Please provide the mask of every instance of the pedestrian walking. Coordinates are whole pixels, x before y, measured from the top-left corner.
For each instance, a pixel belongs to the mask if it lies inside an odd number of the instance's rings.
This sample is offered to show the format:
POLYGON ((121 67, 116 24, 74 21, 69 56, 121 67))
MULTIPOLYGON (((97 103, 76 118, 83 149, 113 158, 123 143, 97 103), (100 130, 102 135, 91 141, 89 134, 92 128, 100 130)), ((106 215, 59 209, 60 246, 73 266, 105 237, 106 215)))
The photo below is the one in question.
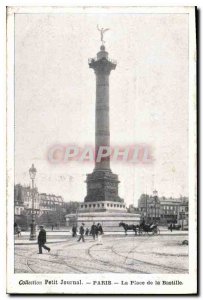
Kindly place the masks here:
POLYGON ((95 240, 95 236, 99 235, 98 234, 98 230, 96 224, 95 226, 95 222, 94 221, 92 227, 91 225, 91 229, 90 233, 93 237, 94 241, 95 240))
POLYGON ((19 238, 21 235, 21 227, 18 225, 16 229, 16 231, 19 238))
POLYGON ((17 229, 18 225, 15 221, 14 226, 14 234, 18 233, 17 232, 17 229))
POLYGON ((77 233, 77 227, 78 226, 74 225, 72 227, 72 237, 76 237, 77 233))
POLYGON ((169 228, 172 233, 173 229, 173 224, 171 223, 169 227, 169 228))
POLYGON ((98 240, 99 244, 103 244, 102 239, 103 233, 103 229, 100 223, 97 224, 98 236, 98 240))
POLYGON ((89 228, 86 228, 85 233, 86 236, 90 235, 89 234, 89 228))
POLYGON ((46 230, 45 230, 43 225, 38 226, 40 227, 39 236, 38 234, 38 239, 39 253, 37 254, 42 254, 42 248, 46 249, 46 251, 47 249, 49 253, 51 249, 45 245, 46 241, 46 230))
POLYGON ((83 242, 85 242, 84 235, 85 231, 84 226, 86 224, 82 223, 82 225, 80 227, 79 232, 80 236, 78 240, 78 242, 82 239, 83 242))

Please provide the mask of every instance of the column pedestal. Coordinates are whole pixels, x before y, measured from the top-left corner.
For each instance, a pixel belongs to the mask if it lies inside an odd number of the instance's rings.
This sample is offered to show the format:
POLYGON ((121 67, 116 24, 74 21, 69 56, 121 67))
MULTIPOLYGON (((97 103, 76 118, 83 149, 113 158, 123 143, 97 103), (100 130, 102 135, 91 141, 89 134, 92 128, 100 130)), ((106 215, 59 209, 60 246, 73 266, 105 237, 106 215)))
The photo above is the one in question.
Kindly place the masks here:
POLYGON ((95 169, 92 174, 88 174, 87 177, 86 184, 87 182, 87 195, 85 198, 85 202, 106 201, 117 202, 124 203, 124 200, 118 196, 118 186, 119 182, 118 177, 117 175, 112 173, 110 169, 104 170, 105 169, 101 169, 103 170, 95 169))

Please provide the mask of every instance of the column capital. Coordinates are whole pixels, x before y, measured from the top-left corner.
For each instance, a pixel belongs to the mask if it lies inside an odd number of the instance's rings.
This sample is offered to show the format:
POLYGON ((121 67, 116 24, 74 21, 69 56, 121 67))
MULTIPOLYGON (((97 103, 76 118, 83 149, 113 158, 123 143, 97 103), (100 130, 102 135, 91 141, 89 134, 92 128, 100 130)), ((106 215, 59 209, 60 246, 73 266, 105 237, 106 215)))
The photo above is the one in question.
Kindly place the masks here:
POLYGON ((102 74, 109 75, 111 71, 115 69, 117 64, 116 63, 116 62, 106 58, 107 57, 104 57, 99 59, 97 58, 93 58, 88 60, 89 66, 90 68, 94 69, 95 73, 98 74, 102 74))

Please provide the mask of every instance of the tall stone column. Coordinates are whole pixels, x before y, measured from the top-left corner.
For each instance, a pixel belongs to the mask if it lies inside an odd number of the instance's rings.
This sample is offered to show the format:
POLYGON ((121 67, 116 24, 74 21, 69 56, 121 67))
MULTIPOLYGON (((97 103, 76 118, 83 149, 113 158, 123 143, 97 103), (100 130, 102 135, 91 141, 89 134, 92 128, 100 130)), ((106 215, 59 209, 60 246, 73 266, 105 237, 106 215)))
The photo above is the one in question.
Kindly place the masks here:
MULTIPOLYGON (((90 68, 94 69, 96 77, 96 101, 95 124, 95 150, 96 158, 99 149, 103 146, 110 147, 110 139, 109 116, 109 78, 110 72, 116 68, 116 63, 109 60, 108 57, 108 52, 105 51, 105 47, 102 45, 100 49, 101 51, 97 53, 97 58, 89 61, 90 68)), ((95 161, 95 169, 105 170, 110 170, 110 160, 109 156, 104 158, 99 162, 95 161)))
MULTIPOLYGON (((96 100, 95 123, 95 153, 96 159, 99 150, 103 146, 110 147, 110 135, 109 112, 109 80, 110 72, 116 68, 116 62, 108 58, 108 52, 105 51, 104 45, 102 45, 98 53, 96 58, 89 59, 89 67, 93 69, 95 73, 96 77, 96 100)), ((95 161, 95 168, 92 174, 87 174, 87 195, 84 202, 103 201, 124 202, 118 195, 118 176, 112 173, 110 167, 110 157, 108 156, 99 161, 95 161)))

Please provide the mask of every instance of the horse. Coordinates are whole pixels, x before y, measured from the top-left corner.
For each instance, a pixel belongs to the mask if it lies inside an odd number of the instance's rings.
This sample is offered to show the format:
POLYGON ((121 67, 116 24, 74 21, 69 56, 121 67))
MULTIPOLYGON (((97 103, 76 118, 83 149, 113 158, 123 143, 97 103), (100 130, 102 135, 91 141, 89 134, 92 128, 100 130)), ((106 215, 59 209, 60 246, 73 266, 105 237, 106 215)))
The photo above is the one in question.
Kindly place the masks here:
POLYGON ((133 230, 135 233, 136 236, 137 234, 137 229, 139 229, 139 227, 140 226, 136 225, 131 224, 133 225, 129 225, 123 222, 120 222, 119 225, 119 227, 123 227, 124 231, 125 231, 125 235, 127 235, 127 231, 129 230, 133 230))

